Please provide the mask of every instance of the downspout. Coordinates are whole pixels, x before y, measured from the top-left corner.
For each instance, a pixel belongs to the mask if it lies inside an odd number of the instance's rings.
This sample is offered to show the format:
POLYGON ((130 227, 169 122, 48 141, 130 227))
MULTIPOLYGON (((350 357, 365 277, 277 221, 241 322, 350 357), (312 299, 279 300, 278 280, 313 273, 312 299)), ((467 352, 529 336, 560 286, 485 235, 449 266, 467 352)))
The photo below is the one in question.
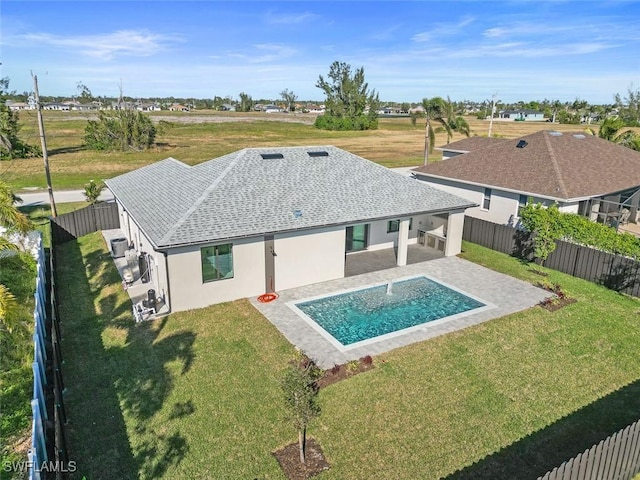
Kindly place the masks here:
POLYGON ((168 261, 168 256, 166 252, 167 251, 162 251, 163 257, 164 255, 165 265, 166 283, 168 284, 166 285, 167 291, 167 298, 169 299, 168 308, 169 309, 168 313, 171 313, 171 304, 170 283, 170 279, 168 261))

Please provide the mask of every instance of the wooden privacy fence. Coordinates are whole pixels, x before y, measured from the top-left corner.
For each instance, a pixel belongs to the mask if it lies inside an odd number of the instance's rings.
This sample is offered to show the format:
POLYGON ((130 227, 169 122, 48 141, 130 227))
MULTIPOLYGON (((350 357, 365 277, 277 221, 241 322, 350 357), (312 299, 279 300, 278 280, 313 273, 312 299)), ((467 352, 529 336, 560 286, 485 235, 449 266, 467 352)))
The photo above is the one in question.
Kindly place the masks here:
POLYGON ((115 229, 120 227, 119 215, 116 202, 106 202, 91 205, 76 211, 61 215, 51 219, 51 225, 52 245, 58 245, 70 241, 87 234, 102 230, 115 229))
POLYGON ((611 480, 629 480, 640 471, 640 421, 638 421, 597 444, 542 476, 537 480, 577 480, 588 479, 611 480))
MULTIPOLYGON (((579 278, 602 284, 617 291, 640 298, 640 262, 626 257, 563 241, 556 241, 556 249, 550 254, 545 262, 545 266, 579 278)), ((465 217, 463 233, 463 239, 506 254, 527 254, 523 249, 528 248, 528 240, 526 232, 507 225, 502 225, 471 217, 465 217)))

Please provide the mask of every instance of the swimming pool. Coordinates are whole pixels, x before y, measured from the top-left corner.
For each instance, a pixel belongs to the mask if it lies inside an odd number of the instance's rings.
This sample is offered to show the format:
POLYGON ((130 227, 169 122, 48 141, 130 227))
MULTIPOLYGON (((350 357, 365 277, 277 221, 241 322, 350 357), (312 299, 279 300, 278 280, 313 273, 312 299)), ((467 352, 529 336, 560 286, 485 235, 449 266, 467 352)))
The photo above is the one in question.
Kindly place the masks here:
POLYGON ((488 303, 459 290, 443 284, 425 276, 393 280, 392 282, 356 289, 290 303, 289 306, 321 334, 341 349, 354 348, 372 341, 377 341, 437 322, 447 321, 489 307, 488 303))

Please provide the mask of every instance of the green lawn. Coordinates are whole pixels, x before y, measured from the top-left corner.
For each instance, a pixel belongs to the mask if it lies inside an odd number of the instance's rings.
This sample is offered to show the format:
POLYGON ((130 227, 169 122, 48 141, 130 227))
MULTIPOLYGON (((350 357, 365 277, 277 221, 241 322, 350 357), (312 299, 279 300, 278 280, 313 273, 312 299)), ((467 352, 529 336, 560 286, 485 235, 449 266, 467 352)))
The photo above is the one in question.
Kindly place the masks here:
MULTIPOLYGON (((637 419, 640 408, 640 302, 593 284, 552 271, 548 279, 561 284, 579 302, 552 313, 538 307, 375 357, 376 369, 323 389, 319 394, 323 412, 309 431, 321 444, 332 467, 318 479, 534 478, 637 419)), ((296 433, 283 419, 278 378, 294 348, 245 300, 177 314, 160 321, 135 325, 129 313, 130 305, 100 235, 93 234, 59 248, 59 279, 64 331, 65 380, 69 391, 66 399, 71 425, 69 432, 71 455, 87 478, 283 479, 271 452, 296 438, 296 433)), ((472 244, 464 244, 464 257, 534 283, 541 278, 515 259, 472 244)))

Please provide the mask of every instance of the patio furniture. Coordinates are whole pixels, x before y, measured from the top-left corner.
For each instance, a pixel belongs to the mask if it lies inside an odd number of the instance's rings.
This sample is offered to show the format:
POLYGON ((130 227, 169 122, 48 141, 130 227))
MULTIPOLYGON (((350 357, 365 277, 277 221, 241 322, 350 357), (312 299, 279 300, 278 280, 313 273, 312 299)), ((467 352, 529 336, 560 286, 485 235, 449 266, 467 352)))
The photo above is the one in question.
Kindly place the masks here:
POLYGON ((623 208, 621 211, 620 221, 619 224, 623 225, 628 223, 630 215, 630 210, 626 208, 623 208))

